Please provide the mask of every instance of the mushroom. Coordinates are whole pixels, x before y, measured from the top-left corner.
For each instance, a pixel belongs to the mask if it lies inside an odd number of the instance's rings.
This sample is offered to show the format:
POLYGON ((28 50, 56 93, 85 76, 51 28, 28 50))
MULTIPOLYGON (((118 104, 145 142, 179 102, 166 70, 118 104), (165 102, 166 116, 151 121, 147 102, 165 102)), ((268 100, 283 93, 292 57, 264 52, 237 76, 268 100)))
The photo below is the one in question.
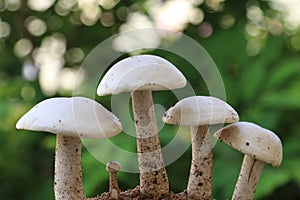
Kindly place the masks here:
POLYGON ((169 193, 169 183, 162 155, 157 124, 152 96, 152 91, 173 89, 184 87, 186 84, 186 79, 176 67, 166 60, 160 57, 151 55, 137 55, 120 61, 110 68, 101 81, 97 89, 97 94, 100 96, 111 94, 117 94, 123 92, 131 92, 133 111, 136 130, 137 150, 140 175, 140 189, 141 193, 145 194, 158 196, 169 193))
POLYGON ((212 148, 209 131, 209 125, 235 122, 239 120, 239 116, 233 108, 225 102, 214 97, 200 96, 194 96, 185 98, 178 102, 166 112, 163 118, 163 122, 170 124, 182 125, 191 127, 192 155, 192 159, 188 183, 187 192, 190 199, 211 199, 212 191, 212 178, 213 156, 212 148))
POLYGON ((269 130, 263 128, 255 124, 247 122, 237 122, 239 123, 232 124, 218 131, 214 135, 214 137, 225 143, 229 145, 235 149, 245 154, 239 177, 237 182, 235 188, 232 198, 234 200, 246 200, 253 199, 256 188, 262 171, 265 163, 271 164, 274 167, 279 167, 282 161, 282 146, 281 141, 276 134, 269 130))
POLYGON ((35 131, 43 131, 57 134, 56 139, 55 165, 54 186, 56 200, 64 200, 68 199, 77 200, 81 200, 86 199, 83 188, 81 162, 81 142, 80 138, 105 138, 114 136, 122 131, 122 126, 118 119, 110 112, 101 105, 90 99, 83 97, 79 97, 67 98, 59 97, 45 100, 36 105, 21 118, 16 124, 16 128, 35 131))
POLYGON ((121 170, 121 164, 117 161, 111 161, 107 163, 106 168, 107 171, 110 172, 109 181, 109 193, 111 198, 118 200, 120 199, 120 195, 121 191, 119 188, 117 178, 117 172, 121 170))

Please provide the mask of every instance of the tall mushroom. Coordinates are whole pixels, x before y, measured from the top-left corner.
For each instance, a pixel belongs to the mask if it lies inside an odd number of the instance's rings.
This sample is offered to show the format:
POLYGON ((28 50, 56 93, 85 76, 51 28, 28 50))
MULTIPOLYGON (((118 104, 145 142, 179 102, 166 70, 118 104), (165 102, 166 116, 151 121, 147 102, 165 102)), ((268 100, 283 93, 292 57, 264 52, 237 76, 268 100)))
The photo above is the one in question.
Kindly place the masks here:
POLYGON ((116 63, 105 75, 98 86, 97 93, 100 96, 111 94, 116 94, 124 92, 131 92, 136 132, 137 148, 138 160, 140 175, 140 189, 141 193, 145 194, 158 196, 169 193, 169 183, 162 155, 158 131, 152 96, 152 91, 174 89, 184 87, 186 83, 186 79, 176 67, 166 60, 160 57, 151 55, 140 55, 127 58, 116 63))
POLYGON ((282 161, 282 146, 281 141, 276 134, 269 130, 263 128, 255 124, 247 122, 237 122, 239 123, 232 124, 216 132, 214 136, 219 140, 229 145, 235 149, 245 154, 239 177, 237 182, 235 188, 232 198, 234 200, 248 200, 253 199, 254 195, 264 164, 265 163, 271 164, 274 167, 279 167, 282 161))
POLYGON ((182 125, 191 127, 192 153, 192 159, 188 184, 187 191, 189 198, 194 199, 211 199, 212 191, 212 177, 213 157, 212 148, 209 131, 209 125, 235 122, 239 120, 239 116, 233 108, 223 101, 213 97, 199 96, 194 96, 192 97, 188 97, 178 102, 166 112, 163 118, 164 123, 182 125))
POLYGON ((81 162, 81 142, 80 138, 105 138, 114 136, 122 131, 122 126, 118 119, 110 112, 101 105, 90 99, 83 97, 79 97, 67 98, 59 97, 45 100, 36 105, 21 118, 16 124, 16 128, 35 131, 43 131, 57 134, 56 139, 55 166, 54 187, 56 200, 81 200, 86 199, 83 188, 81 162))

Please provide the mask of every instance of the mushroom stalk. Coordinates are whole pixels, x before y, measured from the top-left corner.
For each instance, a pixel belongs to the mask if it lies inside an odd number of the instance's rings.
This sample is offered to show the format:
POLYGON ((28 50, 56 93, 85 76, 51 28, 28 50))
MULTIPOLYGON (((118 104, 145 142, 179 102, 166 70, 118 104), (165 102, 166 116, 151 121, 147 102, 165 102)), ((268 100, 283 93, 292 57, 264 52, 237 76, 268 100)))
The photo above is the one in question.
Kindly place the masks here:
POLYGON ((111 198, 118 200, 120 199, 120 195, 121 191, 119 188, 117 178, 117 172, 121 170, 121 164, 119 162, 115 161, 110 161, 112 162, 108 162, 106 166, 106 170, 110 173, 109 178, 109 193, 111 198))
POLYGON ((58 200, 85 200, 86 198, 84 193, 82 179, 81 156, 81 142, 80 138, 61 135, 59 133, 56 140, 55 171, 54 181, 55 199, 58 200))
POLYGON ((191 129, 192 151, 192 159, 190 173, 187 190, 189 198, 194 199, 206 199, 204 200, 212 199, 211 194, 212 196, 212 175, 213 155, 209 131, 209 125, 204 125, 202 126, 192 126, 191 129))
POLYGON ((234 194, 233 192, 232 200, 248 200, 253 199, 256 188, 262 171, 264 166, 264 162, 257 160, 253 159, 251 156, 245 155, 243 161, 239 177, 235 187, 234 194))
POLYGON ((245 154, 239 176, 233 193, 232 200, 248 200, 253 199, 254 194, 262 171, 265 163, 271 164, 272 166, 277 167, 281 165, 282 159, 282 144, 280 138, 276 134, 271 131, 249 122, 238 122, 221 129, 214 134, 214 137, 223 142, 231 146, 235 149, 245 154))
POLYGON ((151 91, 133 91, 132 94, 132 100, 137 139, 137 147, 138 159, 140 175, 140 189, 141 193, 153 195, 157 196, 169 193, 169 183, 162 155, 160 141, 158 133, 158 130, 151 91))
POLYGON ((119 188, 117 180, 117 172, 110 172, 109 179, 109 189, 110 197, 114 198, 114 199, 118 200, 120 197, 121 190, 119 188))

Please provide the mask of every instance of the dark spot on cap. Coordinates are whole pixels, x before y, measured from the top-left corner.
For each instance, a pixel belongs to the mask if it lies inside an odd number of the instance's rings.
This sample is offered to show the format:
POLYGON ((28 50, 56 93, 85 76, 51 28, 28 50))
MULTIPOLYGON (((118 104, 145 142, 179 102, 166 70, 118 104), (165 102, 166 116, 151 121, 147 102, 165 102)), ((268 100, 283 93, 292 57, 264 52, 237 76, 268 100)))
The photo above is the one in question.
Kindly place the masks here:
POLYGON ((246 146, 249 146, 249 142, 246 142, 246 146))

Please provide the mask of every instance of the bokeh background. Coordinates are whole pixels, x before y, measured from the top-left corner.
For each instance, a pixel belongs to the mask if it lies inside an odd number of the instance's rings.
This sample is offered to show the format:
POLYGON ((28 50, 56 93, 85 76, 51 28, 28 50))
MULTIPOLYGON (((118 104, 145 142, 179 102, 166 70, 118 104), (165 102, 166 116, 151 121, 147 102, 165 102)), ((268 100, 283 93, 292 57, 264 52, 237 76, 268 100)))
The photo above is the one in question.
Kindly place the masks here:
MULTIPOLYGON (((56 96, 71 96, 77 79, 88 80, 78 69, 86 56, 94 47, 109 37, 120 32, 139 28, 156 27, 182 32, 195 40, 205 48, 217 65, 225 84, 227 100, 238 112, 242 121, 251 121, 274 131, 282 140, 284 152, 284 160, 280 168, 275 169, 270 166, 265 167, 256 192, 255 199, 300 199, 300 144, 300 53, 300 2, 296 0, 266 0, 262 1, 252 0, 130 0, 126 1, 114 0, 0 0, 0 199, 28 199, 33 200, 54 199, 53 188, 53 172, 55 141, 55 135, 14 130, 16 121, 35 104, 44 99, 56 96)), ((221 143, 217 143, 214 149, 215 162, 214 167, 213 196, 217 199, 230 198, 240 169, 243 155, 221 143)), ((83 171, 85 191, 89 198, 108 190, 108 175, 103 164, 93 157, 87 150, 83 148, 83 171)), ((186 188, 191 156, 190 147, 177 161, 167 167, 171 187, 174 192, 180 192, 186 188)), ((138 174, 120 172, 119 183, 122 190, 133 188, 138 184, 138 174)), ((185 62, 165 52, 155 51, 153 53, 166 57, 182 70, 187 77, 192 76, 193 70, 187 70, 185 62)), ((189 79, 198 95, 207 95, 207 90, 201 77, 189 79)), ((162 145, 167 144, 174 128, 168 125, 161 133, 162 145)), ((153 99, 162 101, 166 109, 177 101, 168 99, 168 95, 157 94, 153 99)), ((126 144, 121 136, 111 141, 121 144, 122 148, 135 151, 134 140, 126 144)), ((161 40, 169 42, 176 40, 172 35, 161 35, 161 40)), ((98 100, 109 108, 109 98, 98 100)))

